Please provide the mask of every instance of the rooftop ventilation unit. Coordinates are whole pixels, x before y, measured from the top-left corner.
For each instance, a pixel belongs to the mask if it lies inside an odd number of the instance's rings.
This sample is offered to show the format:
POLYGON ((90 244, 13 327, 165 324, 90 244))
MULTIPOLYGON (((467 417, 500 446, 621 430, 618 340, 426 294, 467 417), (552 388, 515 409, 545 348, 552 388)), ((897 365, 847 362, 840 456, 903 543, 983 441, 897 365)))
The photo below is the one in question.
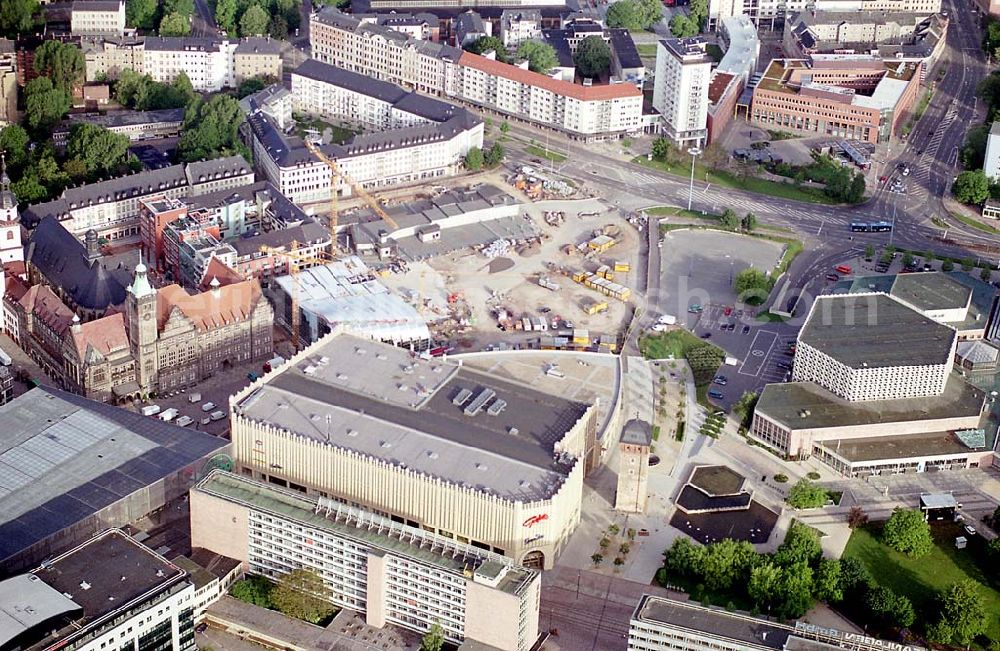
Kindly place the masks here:
POLYGON ((477 415, 486 404, 490 400, 497 394, 491 389, 486 388, 482 390, 464 410, 465 415, 472 417, 477 415))
POLYGON ((463 387, 459 392, 452 400, 453 405, 458 406, 464 405, 472 395, 472 391, 463 387))
POLYGON ((505 409, 507 405, 506 401, 502 400, 496 400, 487 410, 488 415, 493 416, 497 416, 505 409))

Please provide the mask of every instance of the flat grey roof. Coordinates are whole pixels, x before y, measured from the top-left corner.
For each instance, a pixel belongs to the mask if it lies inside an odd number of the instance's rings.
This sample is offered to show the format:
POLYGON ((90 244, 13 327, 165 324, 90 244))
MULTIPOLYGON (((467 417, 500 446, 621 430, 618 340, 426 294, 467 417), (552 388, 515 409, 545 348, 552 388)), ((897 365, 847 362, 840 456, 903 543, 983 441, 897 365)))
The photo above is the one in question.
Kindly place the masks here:
POLYGON ((824 295, 817 298, 799 335, 799 341, 812 346, 851 368, 931 365, 949 363, 953 343, 958 333, 951 327, 938 323, 899 301, 883 294, 824 295))
POLYGON ((21 574, 0 582, 0 648, 6 648, 7 644, 34 628, 61 616, 69 617, 81 610, 82 607, 32 574, 21 574))
POLYGON ((949 377, 943 393, 938 396, 888 400, 850 402, 811 382, 796 382, 765 385, 755 410, 793 430, 878 424, 976 416, 981 413, 986 394, 954 373, 949 377))
MULTIPOLYGON (((936 431, 927 433, 902 436, 885 436, 854 439, 835 439, 822 442, 821 445, 835 454, 850 462, 864 462, 966 454, 975 451, 965 445, 951 432, 936 431)), ((987 448, 979 448, 980 452, 987 448)))
POLYGON ((51 388, 35 388, 0 408, 0 560, 7 558, 149 485, 225 448, 229 444, 225 440, 51 388))
POLYGON ((700 636, 699 639, 718 638, 737 641, 755 646, 755 648, 782 650, 793 630, 784 625, 748 615, 730 612, 717 608, 709 608, 697 603, 683 602, 656 596, 644 595, 636 610, 635 618, 687 631, 700 636))
POLYGON ((310 361, 284 367, 235 406, 238 413, 247 418, 268 423, 299 435, 390 462, 449 481, 497 494, 507 499, 531 501, 551 497, 560 487, 576 460, 557 458, 555 445, 587 412, 590 407, 442 360, 423 360, 403 349, 344 334, 332 334, 314 346, 310 361), (494 395, 475 416, 466 415, 466 408, 485 391, 494 395), (497 414, 489 411, 502 400, 506 405, 497 414))
POLYGON ((896 276, 890 291, 891 295, 908 303, 921 310, 957 309, 966 307, 970 304, 972 293, 970 288, 954 280, 947 274, 938 272, 900 274, 896 276))

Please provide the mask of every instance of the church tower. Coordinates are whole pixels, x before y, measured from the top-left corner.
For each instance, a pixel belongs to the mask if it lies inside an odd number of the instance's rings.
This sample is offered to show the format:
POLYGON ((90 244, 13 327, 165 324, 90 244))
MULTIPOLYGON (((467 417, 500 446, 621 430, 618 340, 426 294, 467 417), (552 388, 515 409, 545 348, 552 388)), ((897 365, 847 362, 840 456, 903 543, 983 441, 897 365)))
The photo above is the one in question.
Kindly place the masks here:
POLYGON ((7 174, 4 155, 0 153, 0 263, 4 264, 24 259, 16 197, 10 188, 10 180, 7 174))
POLYGON ((136 363, 137 382, 144 393, 157 390, 156 380, 158 373, 156 347, 158 334, 157 327, 157 292, 151 285, 147 276, 147 270, 140 257, 140 263, 136 266, 134 279, 127 291, 126 305, 128 322, 128 332, 131 351, 136 363))

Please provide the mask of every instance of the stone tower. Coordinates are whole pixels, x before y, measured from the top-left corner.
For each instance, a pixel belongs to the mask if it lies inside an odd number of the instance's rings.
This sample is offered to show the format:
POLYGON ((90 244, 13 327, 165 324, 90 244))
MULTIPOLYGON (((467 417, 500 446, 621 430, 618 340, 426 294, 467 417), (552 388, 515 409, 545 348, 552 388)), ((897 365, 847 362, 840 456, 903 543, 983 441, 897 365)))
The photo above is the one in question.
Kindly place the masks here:
POLYGON ((652 429, 649 423, 638 419, 632 419, 626 423, 622 431, 619 444, 619 458, 618 479, 615 502, 615 509, 619 511, 638 513, 644 512, 647 501, 647 487, 649 467, 649 461, 652 439, 652 429))
POLYGON ((24 259, 16 197, 10 188, 10 180, 6 172, 5 157, 0 153, 0 263, 6 263, 20 261, 24 259))
POLYGON ((151 285, 147 276, 147 269, 141 260, 136 267, 134 280, 127 290, 126 307, 127 311, 129 340, 132 354, 136 362, 136 378, 140 388, 144 392, 156 391, 157 385, 156 380, 158 373, 156 347, 158 334, 157 327, 157 293, 151 285))

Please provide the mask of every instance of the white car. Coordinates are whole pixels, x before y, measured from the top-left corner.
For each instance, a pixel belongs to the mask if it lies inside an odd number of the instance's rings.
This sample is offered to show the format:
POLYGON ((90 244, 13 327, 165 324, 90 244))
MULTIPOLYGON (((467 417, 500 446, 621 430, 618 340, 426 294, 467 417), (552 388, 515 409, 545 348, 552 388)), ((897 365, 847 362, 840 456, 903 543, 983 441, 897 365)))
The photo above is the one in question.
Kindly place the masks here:
POLYGON ((668 326, 665 324, 659 323, 657 323, 652 326, 652 330, 655 332, 664 332, 668 330, 668 326))
POLYGON ((212 411, 216 408, 216 404, 213 402, 207 402, 202 405, 201 410, 206 413, 212 411))

